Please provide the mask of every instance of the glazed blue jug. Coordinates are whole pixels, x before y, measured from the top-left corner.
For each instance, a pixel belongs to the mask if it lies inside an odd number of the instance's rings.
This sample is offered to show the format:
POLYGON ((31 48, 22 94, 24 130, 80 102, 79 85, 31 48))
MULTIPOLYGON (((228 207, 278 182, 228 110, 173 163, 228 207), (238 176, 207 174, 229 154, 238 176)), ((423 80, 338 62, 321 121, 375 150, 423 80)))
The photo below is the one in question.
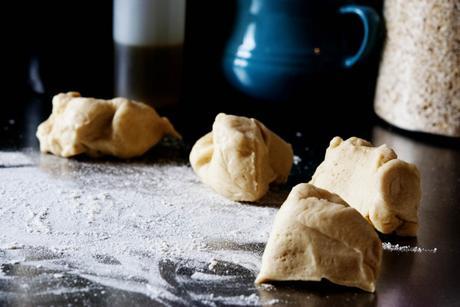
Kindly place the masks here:
POLYGON ((374 46, 378 38, 380 18, 372 7, 350 4, 341 5, 342 1, 332 0, 240 0, 238 4, 238 11, 235 26, 224 55, 224 72, 231 83, 244 93, 263 99, 282 99, 290 94, 294 88, 302 87, 302 83, 318 74, 322 74, 343 68, 348 69, 367 57, 374 46), (361 22, 363 29, 363 37, 359 48, 354 55, 344 55, 343 41, 347 36, 341 26, 344 22, 341 15, 355 15, 361 22))

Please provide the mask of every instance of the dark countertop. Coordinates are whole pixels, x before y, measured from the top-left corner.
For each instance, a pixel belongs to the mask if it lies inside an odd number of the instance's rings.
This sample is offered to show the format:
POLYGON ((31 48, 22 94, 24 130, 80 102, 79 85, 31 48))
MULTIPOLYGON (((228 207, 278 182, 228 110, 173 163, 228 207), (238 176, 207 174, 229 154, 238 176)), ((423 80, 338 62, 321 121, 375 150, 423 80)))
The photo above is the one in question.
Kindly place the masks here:
MULTIPOLYGON (((17 263, 5 262, 0 248, 0 269, 4 278, 0 278, 0 305, 24 306, 41 305, 108 305, 121 306, 129 304, 134 306, 163 304, 210 305, 214 303, 194 300, 192 294, 213 294, 220 297, 257 294, 257 304, 278 302, 278 305, 349 306, 453 306, 458 304, 460 284, 457 277, 460 273, 457 259, 460 255, 459 225, 460 217, 460 153, 458 140, 437 137, 401 131, 390 127, 373 116, 352 116, 344 120, 329 120, 323 112, 322 119, 314 121, 306 114, 299 115, 295 112, 279 111, 277 107, 265 108, 260 104, 239 113, 260 117, 271 128, 293 144, 295 153, 301 160, 293 169, 287 189, 297 183, 307 181, 322 158, 329 140, 335 135, 346 137, 354 135, 369 139, 375 144, 387 144, 395 149, 400 158, 417 164, 421 172, 423 197, 419 213, 420 226, 417 238, 404 238, 392 236, 382 236, 382 241, 430 250, 429 252, 401 252, 384 250, 382 268, 375 295, 358 290, 335 286, 326 282, 288 283, 277 283, 275 290, 258 289, 253 286, 254 275, 242 266, 228 262, 225 272, 212 273, 236 276, 238 282, 220 282, 201 284, 189 277, 197 270, 206 271, 205 263, 189 267, 185 262, 162 262, 159 269, 161 276, 170 286, 174 295, 182 298, 184 303, 158 301, 151 297, 131 291, 122 290, 97 283, 78 276, 68 276, 63 272, 63 278, 57 280, 51 276, 61 273, 17 263), (49 291, 43 294, 44 289, 64 287, 69 291, 58 294, 49 291)), ((37 142, 34 136, 37 124, 45 118, 49 111, 49 97, 29 96, 0 115, 0 150, 5 151, 23 150, 27 147, 29 152, 37 153, 37 142)), ((186 160, 189 149, 198 136, 209 130, 215 112, 188 106, 164 110, 184 135, 185 147, 172 154, 173 159, 186 160)), ((257 245, 247 245, 244 249, 260 256, 264 247, 257 245)), ((28 249, 29 257, 54 257, 39 250, 28 249)), ((147 159, 156 160, 156 154, 148 153, 147 159)), ((0 197, 1 205, 6 207, 8 200, 0 197)), ((22 166, 0 165, 3 168, 13 168, 22 166)), ((0 178, 0 183, 9 178, 0 178)))

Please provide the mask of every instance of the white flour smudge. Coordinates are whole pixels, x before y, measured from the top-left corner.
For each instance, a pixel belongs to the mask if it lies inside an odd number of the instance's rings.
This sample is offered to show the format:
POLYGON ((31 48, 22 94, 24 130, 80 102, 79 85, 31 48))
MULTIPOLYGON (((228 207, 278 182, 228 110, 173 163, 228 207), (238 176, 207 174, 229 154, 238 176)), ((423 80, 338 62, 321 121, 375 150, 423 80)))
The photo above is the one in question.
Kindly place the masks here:
POLYGON ((32 165, 32 160, 25 154, 21 152, 16 152, 12 151, 10 152, 0 152, 0 166, 15 166, 32 165))
POLYGON ((293 164, 296 165, 297 165, 302 162, 302 158, 296 155, 294 155, 293 158, 293 164))
POLYGON ((196 272, 191 275, 191 277, 192 279, 204 281, 227 281, 227 282, 233 279, 235 279, 235 276, 228 276, 222 275, 208 274, 200 272, 196 272))
POLYGON ((421 252, 433 253, 437 253, 438 249, 436 248, 429 249, 415 246, 401 245, 397 244, 393 244, 389 242, 383 242, 382 245, 383 249, 389 251, 404 252, 423 253, 421 252))

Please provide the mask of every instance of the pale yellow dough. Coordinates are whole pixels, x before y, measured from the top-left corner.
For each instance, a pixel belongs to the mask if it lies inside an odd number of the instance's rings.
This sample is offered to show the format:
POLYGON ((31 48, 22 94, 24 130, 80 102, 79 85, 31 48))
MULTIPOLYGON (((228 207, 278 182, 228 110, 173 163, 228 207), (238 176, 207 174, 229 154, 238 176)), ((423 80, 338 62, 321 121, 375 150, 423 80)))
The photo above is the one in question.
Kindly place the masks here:
POLYGON ((263 197, 269 189, 269 185, 273 182, 278 183, 285 182, 289 175, 293 159, 293 153, 291 145, 287 143, 256 119, 224 114, 222 113, 216 116, 212 131, 199 139, 193 147, 190 156, 190 161, 194 170, 203 182, 211 187, 218 193, 230 199, 237 201, 256 201, 263 197))
POLYGON ((420 176, 416 166, 398 159, 396 153, 385 145, 375 147, 365 140, 353 137, 343 141, 340 137, 336 137, 331 141, 326 153, 325 158, 314 174, 310 183, 339 195, 373 224, 378 231, 386 234, 394 232, 399 235, 408 236, 416 236, 418 223, 418 209, 421 197, 420 176))
POLYGON ((121 158, 130 158, 142 155, 149 149, 156 144, 167 134, 177 138, 181 138, 167 118, 159 116, 153 108, 145 104, 122 98, 116 98, 108 100, 81 97, 76 91, 54 95, 52 115, 38 127, 37 136, 40 142, 40 148, 42 152, 49 152, 58 156, 69 157, 81 154, 92 156, 110 155, 121 158))
POLYGON ((350 207, 339 196, 309 184, 300 184, 294 187, 276 215, 272 230, 263 255, 261 269, 255 283, 260 283, 277 280, 282 281, 290 280, 313 281, 319 281, 324 278, 336 284, 358 288, 371 292, 375 291, 375 282, 379 273, 382 251, 381 242, 376 232, 368 222, 354 209, 350 207))

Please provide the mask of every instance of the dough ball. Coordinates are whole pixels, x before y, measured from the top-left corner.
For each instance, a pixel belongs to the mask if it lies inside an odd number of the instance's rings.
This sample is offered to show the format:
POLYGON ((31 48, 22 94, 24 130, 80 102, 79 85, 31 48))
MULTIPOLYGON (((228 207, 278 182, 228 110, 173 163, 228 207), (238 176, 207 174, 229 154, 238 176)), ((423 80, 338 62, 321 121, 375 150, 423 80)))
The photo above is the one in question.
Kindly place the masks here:
POLYGON ((287 199, 281 207, 276 216, 272 230, 263 255, 261 269, 255 283, 260 283, 276 280, 283 281, 289 280, 312 281, 319 281, 323 278, 340 285, 355 287, 371 292, 375 291, 375 282, 379 273, 382 253, 382 246, 377 234, 370 224, 354 209, 350 207, 339 196, 309 184, 299 184, 293 188, 287 199))
POLYGON ((37 136, 40 142, 40 151, 49 152, 57 156, 68 157, 83 154, 95 157, 105 155, 110 155, 121 158, 132 158, 143 154, 162 139, 167 134, 180 139, 180 135, 175 130, 167 118, 159 116, 153 108, 145 104, 122 98, 116 98, 108 100, 81 97, 76 91, 54 95, 52 113, 49 118, 38 127, 37 136))
POLYGON ((218 193, 230 199, 237 201, 257 201, 265 195, 271 182, 279 183, 286 182, 291 169, 293 158, 293 153, 291 145, 287 143, 256 119, 224 114, 222 113, 217 115, 211 132, 199 139, 193 147, 190 156, 190 161, 194 170, 203 182, 211 187, 218 193))
POLYGON ((399 235, 410 236, 416 236, 418 224, 418 209, 421 198, 420 175, 416 166, 398 159, 396 153, 385 145, 375 147, 367 141, 354 137, 344 141, 339 137, 335 137, 331 142, 326 152, 325 159, 316 170, 310 183, 339 195, 349 204, 356 209, 373 224, 378 231, 386 234, 394 232, 399 235))

